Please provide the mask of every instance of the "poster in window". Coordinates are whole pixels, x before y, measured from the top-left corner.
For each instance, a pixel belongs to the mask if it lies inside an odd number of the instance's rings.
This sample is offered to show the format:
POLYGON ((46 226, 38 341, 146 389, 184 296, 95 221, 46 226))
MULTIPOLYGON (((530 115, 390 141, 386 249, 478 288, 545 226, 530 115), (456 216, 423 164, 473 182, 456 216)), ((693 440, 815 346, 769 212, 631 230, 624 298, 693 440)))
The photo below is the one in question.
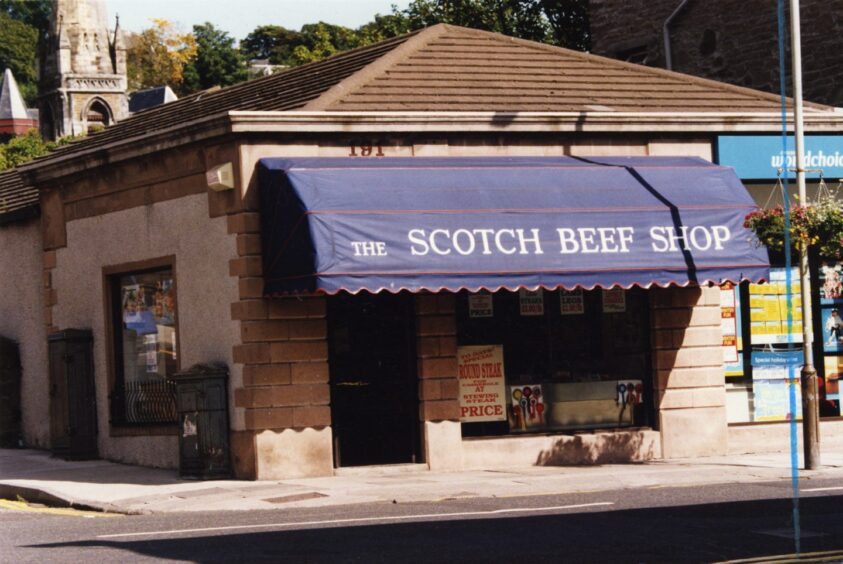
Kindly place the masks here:
POLYGON ((822 309, 823 347, 824 352, 839 352, 843 351, 843 318, 841 318, 840 311, 835 307, 825 307, 822 309))
POLYGON ((584 301, 582 289, 577 289, 570 291, 560 290, 560 315, 575 315, 584 314, 584 301))
POLYGON ((541 385, 535 384, 511 386, 508 394, 510 403, 509 416, 510 430, 515 431, 527 431, 541 429, 546 426, 544 398, 541 385))
POLYGON ((753 416, 755 421, 767 421, 788 420, 792 418, 790 407, 790 393, 792 385, 795 393, 796 418, 801 418, 802 414, 801 389, 799 381, 799 373, 802 360, 802 351, 781 351, 779 352, 753 352, 751 357, 753 368, 753 416))
POLYGON ((797 269, 791 270, 791 286, 789 295, 786 280, 786 270, 782 268, 772 268, 770 272, 770 282, 766 284, 750 284, 749 288, 750 308, 750 332, 752 344, 783 344, 788 342, 797 343, 802 342, 801 291, 797 269), (791 321, 788 325, 788 302, 791 306, 791 321))
POLYGON ((532 291, 521 289, 519 293, 520 314, 523 316, 540 316, 544 315, 544 297, 542 289, 532 291))
POLYGON ((622 313, 626 311, 625 289, 620 288, 614 288, 602 291, 603 307, 603 313, 622 313))
POLYGON ((502 345, 460 346, 457 350, 460 408, 460 421, 465 422, 506 421, 505 377, 502 345))
POLYGON ((839 381, 840 377, 843 372, 843 356, 824 356, 824 362, 825 374, 824 378, 825 400, 840 400, 839 387, 839 381))
POLYGON ((494 316, 493 302, 493 298, 492 294, 486 293, 470 294, 468 300, 470 318, 490 318, 494 316))
POLYGON ((133 331, 139 335, 143 335, 156 333, 157 329, 153 313, 148 309, 146 301, 146 294, 144 286, 139 284, 122 285, 121 299, 122 305, 122 317, 126 329, 133 331))
POLYGON ((841 273, 843 266, 835 262, 825 261, 821 263, 819 270, 819 291, 821 304, 826 305, 843 305, 843 276, 841 273))
POLYGON ((727 283, 721 287, 720 295, 721 307, 721 330, 724 361, 727 376, 742 376, 742 370, 740 374, 735 374, 736 366, 739 360, 739 352, 740 348, 738 333, 739 335, 738 316, 738 301, 736 288, 732 283, 727 283))

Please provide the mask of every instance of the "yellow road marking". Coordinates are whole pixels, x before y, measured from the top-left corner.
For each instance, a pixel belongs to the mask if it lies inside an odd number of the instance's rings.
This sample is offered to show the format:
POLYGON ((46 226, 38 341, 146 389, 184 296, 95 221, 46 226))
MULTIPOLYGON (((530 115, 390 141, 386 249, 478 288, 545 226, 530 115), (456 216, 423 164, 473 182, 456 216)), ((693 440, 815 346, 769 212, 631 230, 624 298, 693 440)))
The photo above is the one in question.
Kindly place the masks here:
POLYGON ((91 511, 86 511, 69 508, 64 508, 44 507, 34 506, 24 501, 15 501, 0 499, 0 509, 7 509, 19 511, 66 516, 73 516, 90 518, 111 517, 123 516, 119 514, 91 511))

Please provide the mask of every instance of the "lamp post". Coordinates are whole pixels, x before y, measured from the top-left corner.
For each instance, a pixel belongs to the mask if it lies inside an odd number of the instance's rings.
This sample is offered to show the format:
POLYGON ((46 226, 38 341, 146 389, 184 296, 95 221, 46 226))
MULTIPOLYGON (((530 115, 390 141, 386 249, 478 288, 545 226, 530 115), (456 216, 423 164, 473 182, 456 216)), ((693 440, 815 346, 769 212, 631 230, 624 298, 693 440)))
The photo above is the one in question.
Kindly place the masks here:
MULTIPOLYGON (((804 245, 800 251, 799 266, 802 306, 803 340, 804 359, 801 374, 801 382, 803 413, 803 434, 805 469, 817 469, 820 465, 819 437, 818 394, 817 372, 813 364, 813 328, 811 294, 808 265, 808 252, 804 245)), ((800 19, 799 0, 790 0, 792 68, 795 132, 796 175, 800 206, 807 202, 805 179, 804 158, 804 134, 802 88, 800 19)))

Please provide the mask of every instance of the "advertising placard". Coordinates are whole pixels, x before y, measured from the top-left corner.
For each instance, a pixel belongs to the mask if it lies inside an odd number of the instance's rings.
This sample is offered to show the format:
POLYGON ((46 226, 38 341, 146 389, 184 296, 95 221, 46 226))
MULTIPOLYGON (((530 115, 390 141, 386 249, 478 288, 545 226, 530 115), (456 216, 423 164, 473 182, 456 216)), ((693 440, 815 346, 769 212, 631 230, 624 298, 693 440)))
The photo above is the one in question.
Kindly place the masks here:
POLYGON ((602 294, 603 304, 603 313, 621 313, 626 311, 625 296, 625 290, 621 288, 611 288, 613 289, 603 290, 602 294))
POLYGON ((540 316, 544 315, 544 297, 543 290, 531 291, 523 289, 519 289, 519 294, 520 314, 523 316, 540 316))
MULTIPOLYGON (((796 165, 794 140, 792 135, 787 138, 787 153, 782 156, 782 144, 780 135, 726 135, 718 137, 719 164, 733 167, 741 179, 777 179, 779 169, 795 169, 796 165)), ((836 178, 843 177, 843 136, 821 135, 805 135, 804 164, 807 178, 818 178, 820 169, 826 178, 836 178)))
POLYGON ((794 268, 791 272, 791 292, 789 297, 792 310, 792 323, 788 327, 788 296, 786 280, 786 272, 784 268, 770 268, 770 282, 766 284, 750 284, 749 288, 750 308, 750 323, 751 341, 752 345, 765 344, 784 344, 789 342, 802 343, 801 290, 798 269, 794 268))
POLYGON ((506 420, 505 374, 504 370, 502 345, 460 346, 457 351, 460 409, 460 421, 465 422, 500 421, 506 420))
POLYGON ((469 295, 468 302, 470 318, 490 318, 494 316, 493 303, 493 294, 483 293, 469 295))
POLYGON ((525 431, 542 428, 546 425, 545 414, 545 407, 541 385, 535 384, 529 384, 509 387, 510 413, 510 428, 514 431, 525 431))
POLYGON ((765 421, 788 420, 793 417, 790 410, 790 386, 794 385, 796 398, 796 418, 801 418, 802 414, 801 405, 801 388, 799 384, 799 371, 803 360, 801 351, 782 351, 780 352, 753 352, 751 358, 753 369, 754 421, 765 421))
POLYGON ((560 290, 560 315, 573 315, 584 314, 584 301, 582 289, 571 290, 573 291, 560 290))

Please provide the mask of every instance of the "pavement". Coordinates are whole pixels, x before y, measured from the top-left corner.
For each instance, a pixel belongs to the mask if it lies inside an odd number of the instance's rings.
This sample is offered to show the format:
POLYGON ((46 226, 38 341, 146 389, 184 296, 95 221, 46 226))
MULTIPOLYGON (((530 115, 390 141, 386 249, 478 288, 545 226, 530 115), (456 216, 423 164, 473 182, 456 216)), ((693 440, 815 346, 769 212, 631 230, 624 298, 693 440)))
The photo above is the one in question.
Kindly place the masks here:
MULTIPOLYGON (((537 466, 451 472, 432 472, 423 465, 402 465, 340 469, 331 477, 257 481, 223 480, 200 481, 180 479, 176 471, 135 466, 102 460, 66 461, 54 458, 46 451, 22 449, 0 449, 0 499, 22 499, 54 506, 132 514, 209 511, 246 511, 300 507, 318 507, 377 502, 400 503, 479 497, 505 497, 661 487, 690 487, 709 484, 774 481, 791 478, 790 453, 757 454, 688 459, 661 460, 642 463, 583 466, 537 466)), ((843 478, 843 451, 843 447, 822 451, 822 468, 813 471, 799 470, 801 485, 820 478, 843 478)))

